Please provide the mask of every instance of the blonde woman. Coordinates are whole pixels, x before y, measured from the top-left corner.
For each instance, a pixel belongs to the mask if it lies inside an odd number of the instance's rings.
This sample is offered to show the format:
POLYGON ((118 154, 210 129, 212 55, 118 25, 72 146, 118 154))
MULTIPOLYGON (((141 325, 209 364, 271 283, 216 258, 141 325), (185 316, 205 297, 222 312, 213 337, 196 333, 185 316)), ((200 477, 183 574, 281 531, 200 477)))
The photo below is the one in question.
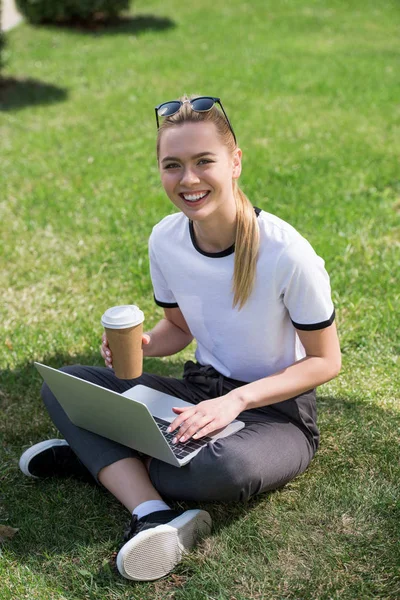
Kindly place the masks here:
POLYGON ((177 210, 155 226, 149 240, 150 267, 155 300, 164 310, 164 318, 143 337, 144 356, 153 357, 176 354, 196 339, 196 362, 186 362, 182 379, 146 374, 130 382, 117 379, 112 369, 112 356, 104 335, 101 350, 107 368, 74 366, 65 369, 70 373, 121 393, 139 383, 187 400, 194 406, 175 410, 176 417, 170 426, 178 445, 192 438, 200 440, 238 417, 246 424, 239 432, 206 445, 185 467, 177 468, 72 425, 46 384, 42 396, 52 419, 66 440, 49 440, 35 445, 23 454, 19 463, 24 473, 31 476, 70 475, 92 477, 110 491, 133 515, 131 524, 117 558, 117 567, 124 577, 134 580, 154 580, 170 572, 201 535, 211 530, 211 516, 204 510, 174 511, 168 503, 174 500, 196 502, 243 501, 256 494, 281 487, 307 469, 318 447, 319 434, 316 422, 316 387, 339 374, 341 359, 329 282, 323 261, 295 229, 277 217, 253 207, 238 185, 243 156, 219 97, 187 97, 163 103, 155 109, 158 129, 157 154, 162 186, 177 210))

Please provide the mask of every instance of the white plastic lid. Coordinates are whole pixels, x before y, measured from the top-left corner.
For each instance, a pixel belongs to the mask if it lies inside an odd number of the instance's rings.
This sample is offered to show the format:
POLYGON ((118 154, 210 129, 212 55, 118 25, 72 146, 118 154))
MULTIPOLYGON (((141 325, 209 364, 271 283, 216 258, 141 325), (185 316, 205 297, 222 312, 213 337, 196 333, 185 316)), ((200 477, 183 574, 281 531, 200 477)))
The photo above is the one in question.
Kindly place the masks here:
POLYGON ((123 305, 109 308, 102 316, 101 320, 102 326, 111 329, 122 329, 132 327, 137 325, 144 321, 144 314, 136 305, 123 305))

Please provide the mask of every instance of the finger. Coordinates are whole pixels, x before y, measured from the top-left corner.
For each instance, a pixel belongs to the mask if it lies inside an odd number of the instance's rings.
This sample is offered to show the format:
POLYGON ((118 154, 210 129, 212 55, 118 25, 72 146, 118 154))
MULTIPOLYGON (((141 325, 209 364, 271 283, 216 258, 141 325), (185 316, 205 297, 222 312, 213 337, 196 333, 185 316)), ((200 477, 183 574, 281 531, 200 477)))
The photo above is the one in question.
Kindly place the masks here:
POLYGON ((101 352, 101 355, 107 364, 107 362, 111 364, 112 364, 112 356, 110 352, 109 351, 101 352))
POLYGON ((195 416, 194 418, 186 420, 186 421, 182 423, 179 429, 180 430, 176 432, 176 437, 177 441, 184 441, 184 437, 185 438, 187 439, 190 435, 190 431, 194 432, 198 430, 198 426, 196 425, 197 421, 195 416))
POLYGON ((197 414, 194 418, 187 421, 182 425, 176 437, 177 437, 179 442, 184 442, 186 441, 200 430, 206 426, 212 419, 212 417, 205 415, 200 418, 197 414))
POLYGON ((111 352, 107 349, 104 348, 104 346, 101 346, 100 349, 100 353, 105 362, 106 366, 111 368, 112 362, 112 357, 111 352))
POLYGON ((216 431, 220 428, 212 421, 212 422, 208 424, 200 429, 193 435, 193 439, 198 439, 211 434, 216 431))
POLYGON ((186 411, 192 407, 172 407, 172 410, 177 413, 180 414, 185 411, 186 411))
POLYGON ((168 433, 173 432, 179 428, 180 428, 182 421, 180 418, 178 418, 171 422, 167 429, 167 431, 168 433))
POLYGON ((172 421, 167 429, 167 432, 172 432, 176 429, 181 426, 181 425, 185 420, 191 416, 187 411, 194 410, 189 407, 186 408, 189 408, 173 421, 172 421))
POLYGON ((103 335, 101 342, 102 340, 101 346, 104 348, 108 348, 109 346, 107 338, 106 339, 103 335))
POLYGON ((147 345, 150 343, 151 339, 149 334, 143 334, 142 339, 142 344, 147 345))

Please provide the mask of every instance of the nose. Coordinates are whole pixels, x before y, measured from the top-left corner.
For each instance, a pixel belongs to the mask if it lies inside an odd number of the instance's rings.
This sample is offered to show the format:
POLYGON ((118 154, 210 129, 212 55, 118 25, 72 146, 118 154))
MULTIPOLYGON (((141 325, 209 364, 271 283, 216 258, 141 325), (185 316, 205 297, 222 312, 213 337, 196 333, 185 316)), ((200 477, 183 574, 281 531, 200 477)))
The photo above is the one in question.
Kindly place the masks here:
POLYGON ((194 185, 199 183, 199 178, 197 174, 192 168, 188 167, 186 168, 185 168, 182 174, 180 184, 183 186, 189 186, 194 185))

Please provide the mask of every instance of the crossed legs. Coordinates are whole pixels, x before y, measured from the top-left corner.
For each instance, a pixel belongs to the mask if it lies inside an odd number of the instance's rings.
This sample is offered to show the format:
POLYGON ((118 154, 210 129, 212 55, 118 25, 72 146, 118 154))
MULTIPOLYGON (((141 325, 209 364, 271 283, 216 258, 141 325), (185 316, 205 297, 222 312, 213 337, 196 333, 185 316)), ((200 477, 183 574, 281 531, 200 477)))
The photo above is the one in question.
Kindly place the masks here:
POLYGON ((118 461, 101 469, 98 475, 98 479, 103 486, 111 493, 132 513, 138 505, 149 500, 163 500, 151 482, 148 472, 144 463, 148 461, 132 457, 128 457, 118 461))
MULTIPOLYGON (((48 387, 44 384, 42 395, 51 418, 74 452, 97 480, 131 511, 140 503, 149 500, 168 499, 198 501, 243 501, 256 494, 282 486, 304 471, 310 463, 314 453, 304 433, 295 425, 283 417, 258 411, 246 411, 239 416, 245 423, 245 428, 230 437, 220 439, 205 448, 185 467, 176 468, 157 459, 147 460, 144 465, 142 456, 134 450, 73 425, 48 387)), ((108 368, 77 366, 64 368, 69 373, 115 391, 122 392, 139 383, 195 402, 202 399, 184 381, 146 374, 133 381, 120 381, 108 368)))

